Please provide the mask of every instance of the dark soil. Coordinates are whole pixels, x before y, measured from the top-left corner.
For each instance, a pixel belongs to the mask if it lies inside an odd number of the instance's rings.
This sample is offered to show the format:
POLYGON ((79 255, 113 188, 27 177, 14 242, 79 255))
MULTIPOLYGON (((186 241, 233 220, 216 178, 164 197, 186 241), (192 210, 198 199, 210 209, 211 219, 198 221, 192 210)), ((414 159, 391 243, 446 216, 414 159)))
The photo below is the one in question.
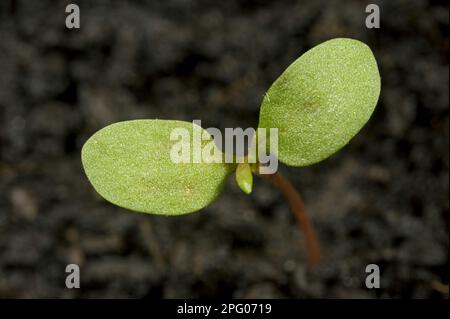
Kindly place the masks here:
POLYGON ((65 1, 8 1, 0 3, 0 297, 51 297, 62 298, 119 297, 366 298, 448 298, 449 205, 448 96, 448 7, 435 1, 369 1, 381 5, 381 29, 365 29, 365 1, 160 1, 74 1, 81 7, 81 30, 65 29, 65 1), (221 197, 209 207, 195 214, 174 218, 133 213, 111 205, 97 195, 85 177, 80 160, 80 148, 92 133, 112 122, 136 118, 201 119, 204 127, 256 127, 262 96, 273 81, 298 56, 316 44, 333 37, 352 37, 364 41, 374 50, 382 77, 382 92, 376 112, 369 123, 349 145, 326 161, 308 168, 280 168, 301 191, 322 245, 323 259, 319 267, 308 267, 303 237, 279 191, 261 179, 256 181, 253 195, 243 195, 231 177, 221 197), (65 266, 71 262, 81 265, 81 289, 65 288, 65 266), (381 268, 381 289, 365 288, 365 266, 374 263, 381 268))

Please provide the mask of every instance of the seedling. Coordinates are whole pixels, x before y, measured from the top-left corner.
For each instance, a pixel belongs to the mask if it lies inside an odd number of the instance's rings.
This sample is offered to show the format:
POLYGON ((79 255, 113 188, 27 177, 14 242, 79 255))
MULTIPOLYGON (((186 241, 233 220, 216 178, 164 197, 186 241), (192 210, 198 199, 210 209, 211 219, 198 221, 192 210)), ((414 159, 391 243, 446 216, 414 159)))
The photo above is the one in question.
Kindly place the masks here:
MULTIPOLYGON (((221 193, 225 180, 230 173, 235 172, 238 186, 247 194, 252 193, 253 175, 265 176, 282 191, 290 205, 305 235, 310 261, 314 263, 319 261, 319 247, 312 227, 307 218, 301 197, 288 180, 279 173, 260 175, 261 161, 250 162, 248 155, 243 161, 183 162, 173 162, 170 154, 174 143, 170 136, 175 129, 185 129, 193 135, 196 128, 192 123, 182 121, 153 119, 118 122, 99 130, 84 144, 82 151, 82 161, 87 177, 99 194, 113 204, 138 212, 165 215, 180 215, 195 212, 209 205, 221 193)), ((317 163, 330 156, 344 146, 359 132, 374 111, 380 92, 380 77, 376 61, 369 47, 363 43, 354 39, 336 38, 325 42, 309 50, 289 66, 273 84, 265 95, 261 107, 258 128, 278 128, 278 148, 273 152, 280 162, 290 166, 302 167, 317 163)), ((190 140, 178 142, 180 147, 198 155, 190 140)), ((214 144, 208 143, 208 150, 220 158, 225 155, 214 144)), ((208 132, 197 126, 203 137, 211 138, 208 132)), ((253 142, 258 143, 257 134, 253 142)), ((206 146, 207 142, 203 141, 201 146, 206 146)))

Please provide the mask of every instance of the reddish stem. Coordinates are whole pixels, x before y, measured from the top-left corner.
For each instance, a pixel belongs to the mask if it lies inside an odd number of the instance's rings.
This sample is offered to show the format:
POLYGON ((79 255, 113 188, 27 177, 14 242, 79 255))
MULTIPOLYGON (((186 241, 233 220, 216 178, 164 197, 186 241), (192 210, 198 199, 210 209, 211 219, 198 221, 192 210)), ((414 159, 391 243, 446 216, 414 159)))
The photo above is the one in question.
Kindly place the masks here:
POLYGON ((308 256, 310 264, 317 265, 320 260, 320 247, 314 229, 307 216, 302 198, 290 181, 278 172, 274 174, 259 175, 266 178, 274 184, 278 188, 279 188, 287 200, 296 218, 300 230, 304 233, 308 256))

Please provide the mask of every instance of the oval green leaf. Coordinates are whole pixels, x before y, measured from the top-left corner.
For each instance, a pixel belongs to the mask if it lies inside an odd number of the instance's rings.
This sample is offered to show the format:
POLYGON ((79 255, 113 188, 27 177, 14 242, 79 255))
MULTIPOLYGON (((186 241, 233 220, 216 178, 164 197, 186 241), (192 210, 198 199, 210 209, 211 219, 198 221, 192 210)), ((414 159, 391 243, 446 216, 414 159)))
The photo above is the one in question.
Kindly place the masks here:
MULTIPOLYGON (((98 193, 105 199, 118 206, 139 212, 166 215, 177 215, 189 213, 200 210, 212 202, 221 192, 224 182, 232 167, 228 164, 214 163, 193 163, 194 150, 193 135, 193 124, 188 122, 167 120, 135 120, 115 123, 104 128, 94 134, 84 145, 82 151, 82 161, 86 175, 98 193), (190 160, 186 163, 179 163, 172 161, 171 151, 176 143, 180 150, 186 150, 190 160), (171 134, 174 129, 180 129, 189 134, 189 138, 182 138, 178 136, 176 140, 171 140, 171 134)), ((211 136, 204 130, 196 125, 196 129, 204 135, 211 136)), ((213 147, 216 154, 221 154, 214 143, 213 147)), ((200 146, 205 146, 205 140, 200 146)))
POLYGON ((253 180, 253 176, 252 174, 250 165, 247 163, 241 163, 237 165, 235 178, 236 176, 236 181, 241 190, 246 194, 250 194, 252 192, 253 180))
POLYGON ((293 166, 305 166, 319 162, 333 154, 348 143, 360 130, 369 119, 375 108, 380 92, 380 77, 376 61, 372 52, 368 46, 358 40, 343 38, 337 38, 323 43, 309 50, 289 66, 273 84, 265 96, 261 108, 260 114, 259 127, 266 128, 278 128, 279 135, 277 156, 283 163, 293 166))

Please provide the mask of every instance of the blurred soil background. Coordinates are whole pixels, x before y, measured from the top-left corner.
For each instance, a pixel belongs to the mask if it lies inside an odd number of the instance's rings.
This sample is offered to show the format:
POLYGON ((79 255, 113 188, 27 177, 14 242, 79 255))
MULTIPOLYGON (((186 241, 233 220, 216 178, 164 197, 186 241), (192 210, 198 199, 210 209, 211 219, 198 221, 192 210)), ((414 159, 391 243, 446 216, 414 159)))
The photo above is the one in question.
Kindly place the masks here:
POLYGON ((448 56, 448 4, 435 1, 197 1, 181 0, 159 1, 73 1, 81 8, 81 29, 65 29, 66 1, 2 1, 0 5, 0 297, 23 298, 122 298, 201 297, 278 298, 448 298, 449 207, 448 56), (375 53, 382 77, 382 92, 376 112, 361 133, 339 153, 317 165, 303 169, 281 167, 281 172, 289 176, 302 193, 322 245, 323 260, 319 267, 308 267, 303 236, 297 229, 294 217, 277 189, 258 179, 251 196, 244 195, 230 178, 222 195, 212 205, 198 213, 174 218, 133 213, 107 203, 97 195, 85 177, 80 160, 81 146, 92 133, 113 122, 138 118, 201 119, 203 127, 256 127, 262 97, 272 82, 296 58, 311 47, 334 37, 354 37, 367 43, 375 53), (81 290, 65 288, 65 266, 71 262, 81 265, 81 290), (365 28, 365 8, 370 2, 381 5, 381 29, 365 28), (381 268, 381 288, 370 290, 365 287, 365 266, 374 263, 381 268))

